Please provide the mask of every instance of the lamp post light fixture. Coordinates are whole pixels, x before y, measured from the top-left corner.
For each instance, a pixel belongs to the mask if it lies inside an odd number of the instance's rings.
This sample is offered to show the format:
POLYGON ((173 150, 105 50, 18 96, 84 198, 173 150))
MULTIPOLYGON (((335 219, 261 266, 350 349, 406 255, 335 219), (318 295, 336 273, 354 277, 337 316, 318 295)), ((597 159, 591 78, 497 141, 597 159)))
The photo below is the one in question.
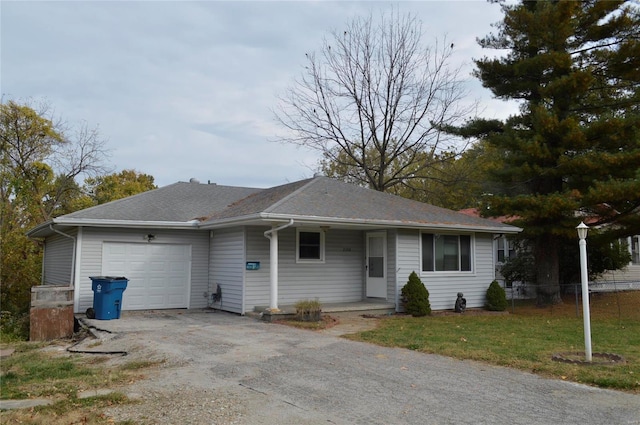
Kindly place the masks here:
POLYGON ((587 255, 586 244, 586 239, 589 228, 582 221, 576 228, 578 233, 579 241, 580 260, 581 272, 581 281, 584 328, 585 350, 586 361, 591 363, 592 359, 591 336, 588 283, 587 255))

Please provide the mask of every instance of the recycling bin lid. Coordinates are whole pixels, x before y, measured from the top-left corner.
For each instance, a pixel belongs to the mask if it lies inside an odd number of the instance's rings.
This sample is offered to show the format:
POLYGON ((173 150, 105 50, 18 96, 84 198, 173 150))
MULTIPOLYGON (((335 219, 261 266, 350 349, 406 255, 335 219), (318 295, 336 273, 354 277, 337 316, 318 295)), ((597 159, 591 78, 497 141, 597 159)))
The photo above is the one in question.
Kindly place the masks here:
POLYGON ((89 278, 93 280, 99 280, 112 281, 129 280, 125 277, 103 276, 90 276, 89 278))

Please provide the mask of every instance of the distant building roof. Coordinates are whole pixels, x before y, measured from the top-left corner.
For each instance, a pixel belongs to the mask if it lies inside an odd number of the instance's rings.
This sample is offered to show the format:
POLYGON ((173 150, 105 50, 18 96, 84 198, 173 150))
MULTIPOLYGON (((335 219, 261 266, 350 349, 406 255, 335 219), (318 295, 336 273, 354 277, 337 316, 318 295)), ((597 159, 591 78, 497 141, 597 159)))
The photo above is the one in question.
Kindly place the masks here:
MULTIPOLYGON (((514 216, 498 216, 496 217, 485 217, 486 219, 497 222, 502 223, 508 224, 518 219, 518 217, 514 216)), ((458 211, 459 213, 473 217, 482 217, 479 210, 476 208, 469 208, 463 209, 458 211)))

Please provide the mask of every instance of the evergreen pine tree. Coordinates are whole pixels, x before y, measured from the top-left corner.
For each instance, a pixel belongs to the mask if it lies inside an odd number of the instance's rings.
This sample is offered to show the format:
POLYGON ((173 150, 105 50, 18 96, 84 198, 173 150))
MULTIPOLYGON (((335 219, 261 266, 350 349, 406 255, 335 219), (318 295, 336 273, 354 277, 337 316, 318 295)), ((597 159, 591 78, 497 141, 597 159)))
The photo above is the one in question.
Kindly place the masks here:
POLYGON ((494 216, 508 215, 517 217, 532 248, 536 264, 539 304, 560 303, 560 254, 562 245, 570 240, 577 249, 576 225, 587 216, 591 226, 616 223, 608 228, 619 236, 638 233, 640 226, 640 9, 631 1, 583 1, 523 1, 517 4, 503 4, 504 20, 497 25, 497 32, 479 40, 480 46, 490 49, 508 49, 505 57, 476 59, 476 75, 497 98, 520 101, 520 112, 504 120, 473 120, 466 127, 452 131, 465 136, 483 137, 489 145, 501 152, 502 165, 492 177, 501 183, 501 190, 487 197, 483 210, 494 216))

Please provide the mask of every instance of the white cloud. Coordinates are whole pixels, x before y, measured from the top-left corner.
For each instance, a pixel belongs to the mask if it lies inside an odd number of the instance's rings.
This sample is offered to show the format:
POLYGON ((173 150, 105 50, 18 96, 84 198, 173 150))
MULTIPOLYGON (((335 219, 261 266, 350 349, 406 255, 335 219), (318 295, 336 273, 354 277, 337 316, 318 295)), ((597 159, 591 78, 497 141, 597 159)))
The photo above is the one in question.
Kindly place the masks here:
MULTIPOLYGON (((194 177, 223 184, 267 187, 311 176, 317 154, 292 146, 269 142, 279 130, 270 110, 277 105, 277 98, 299 73, 306 53, 319 49, 323 38, 333 29, 338 29, 357 14, 378 13, 391 7, 386 2, 161 2, 87 2, 3 2, 1 13, 1 85, 3 95, 18 99, 46 98, 59 114, 71 122, 85 120, 92 126, 98 125, 112 152, 111 162, 115 169, 133 168, 155 176, 157 184, 164 185, 194 177)), ((402 12, 411 10, 421 17, 428 42, 445 34, 455 45, 455 64, 466 63, 470 74, 472 58, 484 55, 474 39, 489 33, 491 23, 500 20, 499 7, 480 0, 464 2, 427 1, 393 3, 402 12)), ((470 81, 470 89, 483 100, 488 116, 506 116, 514 107, 490 100, 490 94, 476 81, 470 81)))

